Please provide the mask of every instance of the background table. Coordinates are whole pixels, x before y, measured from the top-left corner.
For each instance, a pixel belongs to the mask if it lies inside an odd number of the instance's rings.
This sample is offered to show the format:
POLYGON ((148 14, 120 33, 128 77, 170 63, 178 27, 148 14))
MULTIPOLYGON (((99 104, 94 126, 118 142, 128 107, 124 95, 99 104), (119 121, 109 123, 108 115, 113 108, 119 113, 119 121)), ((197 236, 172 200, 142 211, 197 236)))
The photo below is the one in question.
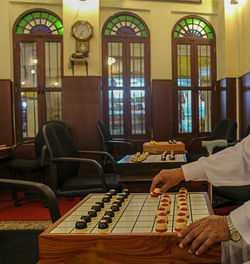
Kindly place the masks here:
MULTIPOLYGON (((124 158, 117 162, 116 168, 116 172, 120 175, 119 182, 123 184, 123 188, 127 188, 133 192, 148 192, 153 178, 159 172, 163 169, 169 169, 178 168, 182 165, 186 164, 186 154, 176 154, 176 159, 173 161, 168 161, 168 155, 167 157, 167 161, 161 161, 161 155, 149 155, 145 161, 139 162, 135 162, 131 161, 132 155, 128 155, 124 157, 124 158)), ((171 191, 177 191, 180 186, 179 184, 177 187, 170 190, 171 191)), ((185 185, 184 181, 181 185, 185 185)))

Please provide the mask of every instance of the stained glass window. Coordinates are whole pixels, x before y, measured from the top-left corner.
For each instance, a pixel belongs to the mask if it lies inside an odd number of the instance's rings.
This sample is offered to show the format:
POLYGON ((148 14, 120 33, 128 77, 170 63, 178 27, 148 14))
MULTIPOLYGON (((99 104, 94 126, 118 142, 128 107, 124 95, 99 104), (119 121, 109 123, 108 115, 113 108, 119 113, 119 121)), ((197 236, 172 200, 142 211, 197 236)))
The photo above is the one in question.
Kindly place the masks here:
POLYGON ((204 21, 198 18, 187 17, 189 18, 185 18, 179 22, 174 31, 174 37, 188 38, 191 37, 203 38, 214 39, 214 34, 212 30, 208 24, 204 21))
POLYGON ((25 34, 44 33, 62 35, 63 33, 63 28, 62 21, 56 16, 44 11, 34 11, 27 14, 20 18, 15 29, 15 33, 20 34, 25 34))
POLYGON ((132 15, 128 14, 123 14, 115 17, 110 20, 107 24, 104 30, 104 35, 120 35, 125 34, 137 36, 148 36, 148 33, 146 27, 142 21, 141 21, 136 17, 132 15))

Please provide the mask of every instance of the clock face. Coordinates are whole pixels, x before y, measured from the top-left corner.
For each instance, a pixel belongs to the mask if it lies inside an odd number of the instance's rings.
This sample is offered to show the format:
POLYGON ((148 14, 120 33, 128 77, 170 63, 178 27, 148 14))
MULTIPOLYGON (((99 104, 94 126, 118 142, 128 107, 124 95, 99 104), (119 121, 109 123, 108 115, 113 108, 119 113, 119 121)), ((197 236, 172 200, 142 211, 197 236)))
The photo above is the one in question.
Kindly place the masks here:
POLYGON ((90 38, 92 36, 93 30, 92 26, 86 21, 78 21, 78 22, 74 24, 72 28, 73 32, 73 36, 80 40, 86 40, 90 38))

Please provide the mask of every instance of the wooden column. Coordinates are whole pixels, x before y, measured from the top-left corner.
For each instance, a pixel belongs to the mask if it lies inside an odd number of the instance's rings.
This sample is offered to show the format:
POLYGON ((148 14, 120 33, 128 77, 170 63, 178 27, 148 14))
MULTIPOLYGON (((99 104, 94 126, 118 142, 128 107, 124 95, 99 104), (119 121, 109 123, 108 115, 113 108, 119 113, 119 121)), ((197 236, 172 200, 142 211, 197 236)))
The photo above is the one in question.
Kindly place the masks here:
POLYGON ((71 133, 78 148, 84 150, 96 150, 101 149, 101 142, 100 137, 97 130, 96 124, 98 120, 102 118, 101 89, 101 77, 94 76, 86 77, 77 76, 73 77, 67 76, 63 78, 63 120, 69 127, 71 133))
POLYGON ((152 80, 152 115, 153 137, 154 140, 163 141, 168 139, 173 138, 174 134, 173 119, 174 114, 173 103, 172 80, 152 80))

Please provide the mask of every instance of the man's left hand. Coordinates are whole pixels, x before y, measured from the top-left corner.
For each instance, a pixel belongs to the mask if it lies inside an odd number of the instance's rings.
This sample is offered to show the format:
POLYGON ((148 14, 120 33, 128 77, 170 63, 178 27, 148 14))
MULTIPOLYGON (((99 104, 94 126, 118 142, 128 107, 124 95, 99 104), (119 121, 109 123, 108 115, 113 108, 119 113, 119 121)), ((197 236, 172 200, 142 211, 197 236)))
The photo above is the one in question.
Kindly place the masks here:
POLYGON ((214 216, 209 216, 198 220, 188 225, 189 226, 177 234, 178 238, 183 238, 179 246, 183 249, 187 244, 192 243, 189 249, 189 253, 195 253, 197 256, 202 254, 215 243, 223 241, 226 241, 230 239, 230 232, 226 220, 226 216, 218 216, 212 215, 214 216))

